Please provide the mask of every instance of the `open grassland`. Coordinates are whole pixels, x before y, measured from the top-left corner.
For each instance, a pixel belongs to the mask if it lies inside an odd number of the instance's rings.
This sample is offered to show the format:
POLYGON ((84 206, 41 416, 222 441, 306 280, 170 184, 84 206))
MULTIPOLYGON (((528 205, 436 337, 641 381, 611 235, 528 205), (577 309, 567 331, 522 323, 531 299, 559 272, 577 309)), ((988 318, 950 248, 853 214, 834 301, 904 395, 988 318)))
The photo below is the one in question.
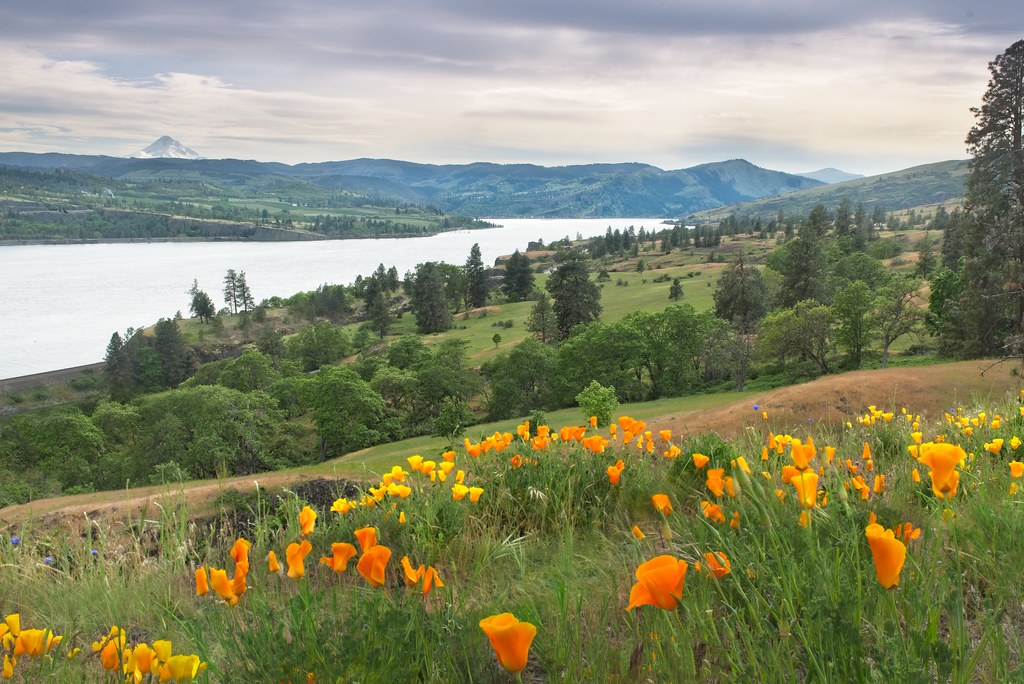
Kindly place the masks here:
MULTIPOLYGON (((319 473, 380 473, 358 487, 339 481, 332 490, 295 487, 279 496, 266 489, 220 497, 229 515, 206 519, 187 485, 139 513, 73 515, 87 522, 71 537, 38 509, 0 512, 12 525, 0 538, 0 612, 21 630, 48 629, 65 637, 44 656, 46 637, 9 637, 2 648, 15 657, 13 681, 104 681, 105 666, 150 676, 140 645, 169 639, 181 678, 222 682, 285 681, 512 681, 516 670, 523 681, 1014 681, 1020 678, 1024 616, 1019 597, 1024 554, 1019 455, 1024 428, 1017 377, 1004 365, 980 375, 974 362, 833 376, 760 395, 700 397, 622 409, 633 417, 591 429, 580 413, 551 413, 549 435, 537 425, 485 425, 450 452, 439 442, 417 441, 359 452, 325 465, 319 473), (196 571, 211 582, 209 595, 196 596, 196 571), (442 582, 424 584, 429 567, 442 582), (272 550, 281 570, 267 563, 272 550)), ((117 494, 91 504, 116 506, 117 494)))

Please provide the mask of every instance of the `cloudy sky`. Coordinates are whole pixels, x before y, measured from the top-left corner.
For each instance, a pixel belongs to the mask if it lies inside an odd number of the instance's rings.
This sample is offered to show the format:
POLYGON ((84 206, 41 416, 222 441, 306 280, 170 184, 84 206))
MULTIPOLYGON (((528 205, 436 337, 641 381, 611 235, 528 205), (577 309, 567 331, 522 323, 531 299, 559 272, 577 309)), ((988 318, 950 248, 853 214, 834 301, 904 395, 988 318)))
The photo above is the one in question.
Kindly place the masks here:
POLYGON ((740 156, 764 167, 799 172, 831 166, 868 175, 966 155, 963 141, 988 80, 987 62, 1023 35, 1024 4, 1015 0, 391 0, 130 0, 4 0, 0 7, 0 151, 53 151, 124 156, 167 133, 208 157, 233 157, 292 163, 381 156, 429 163, 528 162, 549 165, 635 160, 673 169, 740 156))

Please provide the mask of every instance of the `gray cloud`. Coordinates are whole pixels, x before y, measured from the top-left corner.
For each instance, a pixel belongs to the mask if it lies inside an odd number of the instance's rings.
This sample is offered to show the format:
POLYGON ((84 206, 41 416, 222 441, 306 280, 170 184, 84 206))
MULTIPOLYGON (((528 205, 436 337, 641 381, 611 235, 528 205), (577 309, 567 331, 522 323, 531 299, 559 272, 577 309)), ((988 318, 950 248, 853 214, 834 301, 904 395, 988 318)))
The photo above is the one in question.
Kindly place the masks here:
POLYGON ((0 124, 6 149, 128 153, 167 132, 208 156, 251 157, 296 162, 355 156, 389 156, 436 162, 484 160, 553 163, 638 160, 671 169, 735 155, 793 170, 848 164, 853 171, 868 172, 963 155, 963 138, 986 81, 985 63, 1016 38, 1004 27, 1024 25, 1024 3, 984 0, 966 6, 961 0, 768 1, 764 0, 585 0, 490 2, 475 0, 400 0, 374 3, 297 0, 286 4, 267 0, 84 2, 77 0, 7 0, 0 5, 0 124))

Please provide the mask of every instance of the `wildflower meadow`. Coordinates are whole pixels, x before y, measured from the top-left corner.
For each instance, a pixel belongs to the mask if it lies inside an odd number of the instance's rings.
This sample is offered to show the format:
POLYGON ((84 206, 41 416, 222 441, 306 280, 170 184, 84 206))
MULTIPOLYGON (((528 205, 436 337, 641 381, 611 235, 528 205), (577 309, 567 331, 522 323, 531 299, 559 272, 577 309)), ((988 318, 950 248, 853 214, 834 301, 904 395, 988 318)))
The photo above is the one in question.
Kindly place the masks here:
POLYGON ((319 508, 291 494, 256 496, 238 525, 199 525, 184 505, 166 507, 121 527, 93 523, 73 538, 38 521, 26 521, 0 538, 0 649, 5 680, 86 682, 739 681, 932 682, 1011 681, 1022 677, 1024 504, 1024 406, 1019 395, 981 405, 952 407, 939 416, 917 416, 912 406, 870 407, 838 424, 809 423, 798 430, 775 423, 770 405, 753 405, 744 435, 728 442, 712 432, 684 437, 625 416, 603 425, 596 418, 565 426, 520 424, 515 431, 481 435, 438 453, 411 454, 351 494, 319 508))

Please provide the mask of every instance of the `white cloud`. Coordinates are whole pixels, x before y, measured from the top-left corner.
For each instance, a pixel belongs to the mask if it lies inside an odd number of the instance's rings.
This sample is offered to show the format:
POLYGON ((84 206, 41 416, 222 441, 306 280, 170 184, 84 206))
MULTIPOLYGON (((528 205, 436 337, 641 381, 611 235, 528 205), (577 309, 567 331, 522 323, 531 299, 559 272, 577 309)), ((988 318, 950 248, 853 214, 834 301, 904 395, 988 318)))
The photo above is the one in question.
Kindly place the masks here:
POLYGON ((191 39, 198 49, 175 58, 155 53, 127 63, 111 48, 103 52, 94 36, 75 49, 29 48, 17 41, 0 42, 0 127, 7 150, 127 154, 168 133, 208 157, 230 156, 292 162, 375 156, 435 162, 497 161, 560 164, 599 161, 643 161, 671 169, 740 155, 762 165, 791 171, 831 165, 866 174, 964 155, 963 138, 972 123, 968 108, 978 103, 987 79, 986 63, 1004 46, 1002 37, 933 22, 872 23, 786 34, 676 35, 606 32, 563 25, 506 27, 487 23, 473 36, 461 36, 458 24, 430 28, 417 37, 414 24, 396 21, 391 40, 344 40, 353 30, 379 26, 385 17, 364 12, 352 15, 331 42, 327 28, 310 26, 311 40, 300 45, 285 30, 280 44, 225 57, 226 46, 211 47, 198 35, 191 39), (451 39, 445 47, 432 44, 437 35, 451 39))

